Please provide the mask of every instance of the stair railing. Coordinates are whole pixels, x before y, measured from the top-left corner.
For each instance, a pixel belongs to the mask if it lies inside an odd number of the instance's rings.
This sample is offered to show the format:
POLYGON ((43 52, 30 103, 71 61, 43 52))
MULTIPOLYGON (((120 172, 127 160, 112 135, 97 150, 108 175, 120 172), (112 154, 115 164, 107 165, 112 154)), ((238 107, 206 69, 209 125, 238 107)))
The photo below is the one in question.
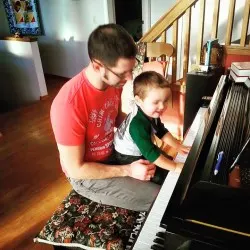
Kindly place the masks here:
MULTIPOLYGON (((201 55, 204 43, 204 35, 206 0, 178 0, 176 4, 158 20, 140 40, 142 42, 154 42, 158 41, 167 42, 167 35, 168 30, 172 29, 172 42, 168 40, 168 42, 172 44, 175 49, 174 55, 172 57, 172 82, 180 81, 184 86, 186 82, 186 75, 189 70, 190 50, 190 38, 192 30, 191 21, 193 7, 199 4, 199 15, 197 15, 198 31, 196 35, 196 63, 198 66, 201 62, 201 55), (181 39, 183 38, 182 47, 184 48, 178 48, 178 42, 179 36, 178 32, 180 20, 182 20, 183 27, 181 27, 184 33, 181 39), (177 77, 177 73, 183 77, 183 79, 177 77), (180 61, 177 65, 177 57, 180 61), (179 65, 179 68, 176 67, 179 65)), ((232 35, 235 11, 236 0, 228 0, 229 5, 228 16, 224 41, 219 40, 220 44, 224 44, 226 54, 235 54, 250 55, 250 43, 247 43, 247 35, 250 31, 248 31, 249 18, 250 0, 245 0, 245 4, 242 19, 242 24, 240 42, 238 45, 232 44, 232 35)), ((211 35, 210 39, 216 38, 218 34, 219 22, 219 14, 222 7, 221 4, 221 0, 214 0, 213 18, 212 25, 211 35)))

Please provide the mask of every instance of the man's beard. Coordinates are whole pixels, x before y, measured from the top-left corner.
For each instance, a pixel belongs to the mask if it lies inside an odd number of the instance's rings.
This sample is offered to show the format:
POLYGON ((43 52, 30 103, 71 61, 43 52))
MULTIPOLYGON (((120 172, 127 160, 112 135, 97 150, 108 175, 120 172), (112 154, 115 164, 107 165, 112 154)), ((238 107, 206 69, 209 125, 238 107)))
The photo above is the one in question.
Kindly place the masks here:
POLYGON ((115 84, 110 84, 110 80, 109 80, 107 75, 105 73, 102 77, 102 79, 103 83, 107 85, 107 86, 116 87, 114 88, 119 88, 123 87, 126 82, 127 81, 122 82, 120 81, 115 84))

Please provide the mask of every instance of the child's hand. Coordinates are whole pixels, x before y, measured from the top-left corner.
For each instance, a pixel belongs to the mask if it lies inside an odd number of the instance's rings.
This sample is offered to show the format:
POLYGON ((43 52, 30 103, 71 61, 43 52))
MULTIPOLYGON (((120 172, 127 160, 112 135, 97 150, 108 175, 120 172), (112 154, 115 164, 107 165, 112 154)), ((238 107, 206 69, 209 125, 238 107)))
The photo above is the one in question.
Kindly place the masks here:
POLYGON ((183 163, 178 163, 180 162, 176 163, 176 167, 174 171, 174 172, 179 173, 181 173, 182 170, 184 165, 183 163))
POLYGON ((178 152, 178 153, 183 154, 184 154, 184 155, 189 153, 191 147, 180 144, 179 144, 176 149, 178 152))

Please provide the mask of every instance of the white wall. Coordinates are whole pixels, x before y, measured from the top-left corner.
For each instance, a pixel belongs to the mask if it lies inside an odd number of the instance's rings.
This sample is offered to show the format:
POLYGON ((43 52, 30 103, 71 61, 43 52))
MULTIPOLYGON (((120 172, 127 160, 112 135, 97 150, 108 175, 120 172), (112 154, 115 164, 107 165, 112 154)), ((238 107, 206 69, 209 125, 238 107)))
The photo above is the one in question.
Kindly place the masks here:
MULTIPOLYGON (((111 6, 115 0, 43 0, 39 1, 41 12, 41 22, 44 28, 45 35, 39 37, 39 46, 44 72, 47 73, 67 77, 72 77, 80 71, 88 64, 89 60, 87 52, 87 39, 92 30, 101 24, 106 23, 114 19, 111 6)), ((177 0, 142 0, 143 19, 145 23, 144 27, 151 26, 168 10, 175 4, 177 0)), ((2 1, 0 1, 0 36, 10 35, 7 20, 2 1)), ((208 39, 211 24, 213 0, 209 0, 210 5, 206 7, 206 25, 204 37, 204 41, 208 39)), ((228 8, 227 0, 221 0, 222 6, 220 16, 220 24, 224 24, 223 28, 219 30, 218 34, 219 38, 225 36, 225 27, 226 23, 225 8, 228 8)), ((191 63, 195 62, 195 41, 198 28, 198 23, 196 20, 192 26, 192 32, 191 36, 193 40, 191 42, 191 63)), ((172 43, 172 30, 167 31, 167 42, 172 43)), ((192 14, 192 20, 197 15, 199 8, 199 4, 196 4, 195 10, 192 14)), ((242 4, 245 0, 236 0, 242 4)), ((234 33, 232 38, 237 39, 237 37, 234 33)), ((179 32, 183 31, 179 25, 179 32)), ((236 6, 237 10, 241 6, 236 6)), ((179 48, 184 46, 179 44, 179 48)), ((179 42, 183 40, 179 38, 179 42)), ((238 32, 241 30, 239 27, 238 32)))
POLYGON ((151 26, 155 24, 159 19, 159 18, 167 12, 170 8, 174 6, 174 4, 178 1, 176 0, 151 0, 151 26))
POLYGON ((99 25, 107 22, 107 13, 106 0, 46 0, 42 0, 40 3, 41 14, 45 35, 40 37, 39 38, 39 45, 44 71, 46 73, 67 77, 71 77, 79 72, 88 64, 89 60, 87 50, 87 40, 90 33, 99 25))
POLYGON ((3 4, 3 1, 0 1, 0 37, 8 36, 10 33, 7 19, 5 11, 3 4))
POLYGON ((47 90, 45 82, 39 53, 38 49, 37 42, 27 42, 4 40, 0 40, 0 102, 3 101, 8 105, 13 106, 17 106, 39 100, 41 96, 47 95, 47 90))
MULTIPOLYGON (((169 1, 163 0, 142 0, 142 18, 144 22, 143 26, 143 34, 145 34, 160 18, 163 15, 176 3, 176 0, 167 0, 169 1)), ((169 34, 167 35, 171 35, 171 36, 173 35, 169 34)))

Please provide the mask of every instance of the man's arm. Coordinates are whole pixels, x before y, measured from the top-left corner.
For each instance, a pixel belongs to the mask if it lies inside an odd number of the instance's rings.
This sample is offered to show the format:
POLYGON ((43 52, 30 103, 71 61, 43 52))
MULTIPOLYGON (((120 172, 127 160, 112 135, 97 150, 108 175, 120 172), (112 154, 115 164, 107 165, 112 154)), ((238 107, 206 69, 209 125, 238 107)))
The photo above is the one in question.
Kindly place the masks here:
POLYGON ((154 165, 145 160, 140 160, 127 165, 110 165, 94 162, 83 162, 84 156, 84 152, 85 150, 84 145, 78 146, 65 146, 57 143, 59 151, 61 163, 65 169, 69 177, 77 179, 102 179, 116 177, 122 177, 129 176, 136 179, 143 180, 149 180, 154 175, 155 169, 154 165))
POLYGON ((123 112, 122 108, 122 104, 121 101, 119 107, 118 111, 118 115, 117 115, 115 124, 116 128, 118 128, 122 122, 123 122, 127 115, 127 114, 123 112))

